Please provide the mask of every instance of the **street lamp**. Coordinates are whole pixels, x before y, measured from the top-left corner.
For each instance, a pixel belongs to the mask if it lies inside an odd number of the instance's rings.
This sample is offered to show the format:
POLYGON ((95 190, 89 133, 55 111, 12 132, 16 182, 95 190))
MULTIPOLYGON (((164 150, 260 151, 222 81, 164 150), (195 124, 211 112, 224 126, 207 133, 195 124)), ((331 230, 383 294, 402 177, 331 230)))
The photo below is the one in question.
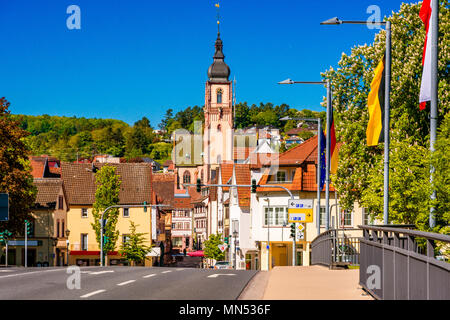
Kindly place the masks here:
POLYGON ((66 262, 68 267, 69 263, 69 240, 68 238, 70 234, 70 230, 66 229, 68 230, 65 230, 65 234, 67 239, 66 238, 67 253, 66 251, 67 256, 67 260, 66 262))
POLYGON ((389 21, 372 22, 364 21, 343 21, 336 17, 322 22, 321 25, 336 25, 347 24, 370 25, 383 25, 386 29, 386 39, 385 68, 385 89, 384 132, 385 141, 384 150, 384 211, 383 209, 384 217, 384 224, 387 225, 389 221, 388 217, 389 215, 389 196, 388 192, 389 184, 389 161, 390 129, 389 131, 390 123, 390 99, 391 77, 391 22, 389 21))
MULTIPOLYGON (((325 226, 328 232, 330 224, 329 219, 330 214, 329 199, 330 173, 330 154, 331 124, 332 100, 331 83, 329 79, 325 81, 294 81, 290 79, 286 79, 286 80, 278 82, 278 84, 302 84, 327 85, 327 120, 326 149, 326 209, 325 226)), ((293 118, 285 117, 280 120, 295 120, 318 121, 318 167, 317 184, 318 188, 317 193, 318 202, 317 217, 317 224, 318 236, 320 233, 320 223, 319 219, 320 215, 320 178, 321 156, 320 152, 321 140, 321 119, 293 118)))

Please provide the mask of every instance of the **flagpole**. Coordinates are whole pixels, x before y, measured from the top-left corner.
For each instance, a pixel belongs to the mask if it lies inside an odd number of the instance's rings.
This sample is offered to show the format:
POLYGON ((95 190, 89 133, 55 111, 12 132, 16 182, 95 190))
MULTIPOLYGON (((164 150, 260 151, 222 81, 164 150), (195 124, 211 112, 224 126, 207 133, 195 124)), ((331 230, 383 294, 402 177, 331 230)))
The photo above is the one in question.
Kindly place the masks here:
POLYGON ((326 128, 327 132, 326 139, 326 215, 325 219, 326 231, 328 231, 330 227, 329 214, 329 198, 330 176, 330 150, 331 128, 332 124, 331 122, 332 102, 331 83, 329 79, 327 79, 327 126, 326 128))
POLYGON ((385 85, 385 107, 384 114, 385 112, 384 127, 384 136, 385 140, 384 151, 384 206, 383 211, 384 219, 384 223, 386 226, 389 222, 389 161, 390 139, 390 101, 391 79, 391 22, 387 20, 386 25, 386 54, 385 85))
POLYGON ((320 235, 320 210, 321 190, 321 139, 321 120, 322 119, 318 118, 318 151, 317 172, 317 202, 318 200, 317 207, 316 223, 317 225, 317 235, 320 235))
MULTIPOLYGON (((430 150, 432 154, 435 150, 434 146, 436 139, 436 134, 438 111, 437 113, 438 105, 438 39, 439 25, 438 27, 439 19, 439 0, 431 0, 431 9, 432 11, 430 24, 431 32, 431 96, 430 123, 430 150)), ((429 224, 430 228, 434 228, 436 223, 434 214, 435 210, 434 206, 430 207, 429 224)), ((433 175, 436 169, 431 165, 430 172, 430 183, 433 184, 433 175)), ((436 190, 432 191, 431 200, 436 200, 436 190)))

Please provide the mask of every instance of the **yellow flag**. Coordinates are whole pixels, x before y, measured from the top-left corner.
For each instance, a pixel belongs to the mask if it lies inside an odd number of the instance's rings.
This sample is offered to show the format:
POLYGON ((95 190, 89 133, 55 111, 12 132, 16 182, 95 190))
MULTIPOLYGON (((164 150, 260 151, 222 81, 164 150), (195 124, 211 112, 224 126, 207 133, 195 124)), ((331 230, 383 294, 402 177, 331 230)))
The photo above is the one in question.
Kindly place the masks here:
POLYGON ((375 146, 384 141, 384 120, 383 122, 384 114, 384 98, 385 90, 384 86, 385 82, 384 71, 384 58, 380 62, 375 70, 375 75, 372 81, 371 86, 371 90, 368 97, 369 121, 366 131, 367 143, 368 146, 375 146))
POLYGON ((218 2, 217 4, 214 5, 218 8, 220 7, 220 6, 218 2))

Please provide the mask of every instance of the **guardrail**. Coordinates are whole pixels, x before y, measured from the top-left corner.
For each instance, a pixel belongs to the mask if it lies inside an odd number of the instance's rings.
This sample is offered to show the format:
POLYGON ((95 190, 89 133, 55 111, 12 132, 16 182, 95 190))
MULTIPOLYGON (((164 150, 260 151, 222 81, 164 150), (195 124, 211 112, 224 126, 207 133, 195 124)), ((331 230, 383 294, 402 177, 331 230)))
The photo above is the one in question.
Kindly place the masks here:
POLYGON ((376 299, 391 300, 450 300, 450 263, 436 259, 436 242, 440 242, 448 246, 450 242, 450 236, 446 235, 391 227, 393 226, 357 226, 363 230, 363 236, 360 240, 360 285, 376 299))
POLYGON ((354 234, 357 232, 361 232, 361 229, 349 228, 344 229, 333 229, 323 232, 312 241, 311 246, 312 253, 311 254, 311 264, 318 265, 316 264, 327 266, 331 268, 340 265, 344 266, 349 265, 359 265, 359 237, 354 234))

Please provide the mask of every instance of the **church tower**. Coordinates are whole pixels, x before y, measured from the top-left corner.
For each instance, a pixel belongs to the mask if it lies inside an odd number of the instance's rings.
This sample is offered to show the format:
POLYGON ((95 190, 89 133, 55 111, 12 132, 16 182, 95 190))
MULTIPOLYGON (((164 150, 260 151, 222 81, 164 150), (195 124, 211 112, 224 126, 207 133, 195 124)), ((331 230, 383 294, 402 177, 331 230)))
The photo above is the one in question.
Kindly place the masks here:
POLYGON ((204 177, 209 180, 211 177, 210 172, 216 168, 223 162, 229 162, 233 160, 232 130, 234 121, 233 116, 233 102, 232 81, 229 81, 230 69, 228 65, 224 62, 223 43, 220 37, 220 32, 219 30, 215 44, 215 52, 212 65, 208 68, 208 78, 205 88, 205 105, 204 109, 205 123, 203 143, 203 158, 205 174, 204 177))

